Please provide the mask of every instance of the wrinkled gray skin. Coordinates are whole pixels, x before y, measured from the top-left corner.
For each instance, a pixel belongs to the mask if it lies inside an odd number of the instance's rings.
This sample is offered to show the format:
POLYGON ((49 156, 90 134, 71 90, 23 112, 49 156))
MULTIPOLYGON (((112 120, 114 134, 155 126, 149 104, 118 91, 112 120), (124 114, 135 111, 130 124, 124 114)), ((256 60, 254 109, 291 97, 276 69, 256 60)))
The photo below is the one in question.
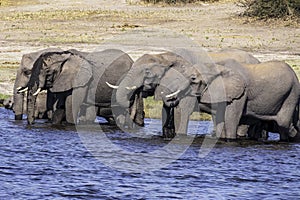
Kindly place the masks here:
MULTIPOLYGON (((19 69, 18 68, 16 78, 15 80, 13 94, 13 98, 12 102, 16 120, 22 120, 23 118, 23 114, 26 114, 26 102, 24 96, 24 92, 20 93, 18 93, 18 88, 24 88, 27 86, 29 79, 31 75, 31 71, 33 67, 33 64, 39 56, 43 53, 48 52, 58 51, 61 49, 55 48, 48 48, 43 50, 26 54, 23 55, 22 58, 19 69)), ((41 102, 41 107, 45 107, 46 103, 46 98, 42 98, 38 101, 41 102), (44 100, 45 102, 41 101, 44 100)), ((37 110, 38 110, 42 111, 43 109, 38 107, 40 106, 38 104, 37 110)), ((37 98, 40 99, 39 95, 37 98)), ((45 116, 47 115, 43 115, 41 116, 45 116)))
POLYGON ((257 64, 261 62, 251 54, 245 51, 237 49, 222 49, 221 51, 215 52, 207 52, 208 55, 215 63, 223 61, 229 59, 233 59, 240 63, 251 64, 257 64))
MULTIPOLYGON (((160 80, 169 69, 176 67, 180 67, 191 64, 191 59, 195 58, 184 51, 176 50, 176 53, 169 52, 165 53, 152 55, 146 54, 141 57, 134 63, 132 68, 120 83, 116 95, 116 99, 119 104, 124 107, 128 107, 130 103, 130 98, 132 102, 132 94, 143 93, 143 97, 146 97, 155 95, 157 100, 161 99, 160 96, 160 90, 156 90, 156 87, 160 84, 160 80), (132 87, 132 90, 127 89, 132 87)), ((190 114, 194 111, 196 105, 196 111, 199 111, 199 105, 201 110, 211 114, 211 108, 205 104, 201 104, 198 105, 196 97, 185 97, 173 110, 166 106, 163 106, 163 114, 162 118, 163 122, 163 137, 172 137, 177 133, 181 133, 185 134, 187 131, 188 123, 190 114)), ((234 50, 228 49, 216 53, 210 52, 208 54, 205 52, 197 52, 200 59, 201 57, 201 62, 212 63, 216 60, 221 60, 226 57, 234 58, 241 62, 248 62, 259 63, 259 61, 250 54, 240 50, 234 50)))
POLYGON ((264 129, 271 130, 278 130, 281 141, 293 141, 298 140, 299 136, 297 124, 299 115, 298 111, 299 95, 300 89, 299 82, 294 72, 290 66, 283 62, 279 61, 273 61, 256 64, 241 64, 233 60, 227 60, 218 63, 214 66, 210 66, 198 64, 185 69, 179 68, 167 71, 160 84, 168 85, 168 89, 162 90, 164 93, 163 98, 164 102, 167 106, 171 106, 187 95, 199 96, 200 102, 215 107, 216 111, 217 136, 226 139, 236 139, 238 134, 238 129, 240 122, 249 125, 253 125, 247 121, 255 122, 262 121, 267 125, 264 129), (176 92, 181 91, 176 95, 167 95, 176 92), (272 122, 275 122, 275 129, 272 122), (171 81, 177 78, 177 81, 171 81))
MULTIPOLYGON (((48 111, 46 101, 47 103, 47 93, 43 92, 39 94, 37 99, 35 112, 34 114, 35 118, 40 119, 46 119, 49 117, 47 111, 48 111)), ((14 105, 13 96, 4 100, 3 104, 6 109, 10 109, 12 110, 14 109, 14 105)), ((28 110, 26 109, 27 105, 27 100, 28 99, 24 98, 24 110, 28 110)))
MULTIPOLYGON (((118 82, 122 75, 126 74, 131 67, 133 62, 131 58, 125 53, 119 50, 111 49, 90 53, 84 57, 69 51, 61 52, 46 53, 41 55, 34 64, 33 72, 28 85, 28 123, 31 124, 34 122, 34 118, 33 114, 36 97, 33 95, 39 88, 44 89, 48 89, 55 95, 58 100, 58 107, 65 108, 66 120, 69 123, 77 123, 78 116, 79 112, 85 116, 84 121, 94 121, 97 114, 98 115, 104 117, 110 121, 113 117, 111 109, 111 101, 113 90, 106 85, 105 81, 111 81, 114 85, 118 82), (81 105, 86 108, 84 110, 80 110, 81 105)), ((59 108, 58 112, 63 113, 59 108)), ((56 121, 60 121, 60 119, 55 119, 56 121)))

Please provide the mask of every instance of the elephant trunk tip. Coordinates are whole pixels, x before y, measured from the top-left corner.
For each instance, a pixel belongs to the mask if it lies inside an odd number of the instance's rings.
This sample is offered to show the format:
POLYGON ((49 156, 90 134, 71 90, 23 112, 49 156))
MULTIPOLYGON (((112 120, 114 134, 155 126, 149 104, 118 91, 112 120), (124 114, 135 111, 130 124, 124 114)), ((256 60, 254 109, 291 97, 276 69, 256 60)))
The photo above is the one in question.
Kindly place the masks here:
POLYGON ((23 119, 23 115, 21 114, 17 114, 19 115, 15 115, 15 120, 22 120, 23 119))

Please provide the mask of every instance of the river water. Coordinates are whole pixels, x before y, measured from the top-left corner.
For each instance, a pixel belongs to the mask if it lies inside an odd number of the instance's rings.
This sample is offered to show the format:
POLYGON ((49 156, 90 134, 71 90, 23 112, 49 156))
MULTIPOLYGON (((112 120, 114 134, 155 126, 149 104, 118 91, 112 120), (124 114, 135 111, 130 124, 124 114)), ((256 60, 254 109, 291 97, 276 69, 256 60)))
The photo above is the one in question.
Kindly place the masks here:
MULTIPOLYGON (((146 120, 146 127, 139 129, 134 133, 125 133, 109 125, 102 125, 100 130, 95 131, 91 128, 76 128, 69 126, 54 127, 44 121, 38 121, 32 126, 27 126, 26 121, 15 122, 11 111, 0 108, 0 199, 161 199, 300 199, 300 171, 299 167, 300 145, 276 142, 277 135, 272 135, 272 141, 266 143, 258 142, 237 142, 225 143, 220 141, 216 143, 208 137, 191 135, 187 137, 181 136, 171 141, 166 141, 159 137, 161 126, 159 120, 146 120)), ((191 122, 192 132, 203 133, 208 131, 210 122, 191 122)))

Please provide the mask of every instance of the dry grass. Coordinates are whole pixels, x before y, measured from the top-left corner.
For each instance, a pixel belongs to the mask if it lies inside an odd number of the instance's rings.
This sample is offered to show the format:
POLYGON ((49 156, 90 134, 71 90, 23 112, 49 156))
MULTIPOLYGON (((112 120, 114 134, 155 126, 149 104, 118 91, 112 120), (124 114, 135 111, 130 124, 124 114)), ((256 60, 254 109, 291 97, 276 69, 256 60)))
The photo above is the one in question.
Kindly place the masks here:
POLYGON ((0 6, 11 6, 22 5, 35 4, 39 2, 38 0, 0 0, 0 6))

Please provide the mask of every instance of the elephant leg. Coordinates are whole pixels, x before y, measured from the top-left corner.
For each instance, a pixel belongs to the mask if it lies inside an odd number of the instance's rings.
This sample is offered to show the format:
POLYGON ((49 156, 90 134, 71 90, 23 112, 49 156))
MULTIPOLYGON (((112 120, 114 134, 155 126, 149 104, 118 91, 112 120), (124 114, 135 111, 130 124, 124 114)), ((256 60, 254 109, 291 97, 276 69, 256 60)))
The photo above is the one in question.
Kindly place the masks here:
POLYGON ((52 120, 53 114, 54 110, 55 111, 57 104, 58 101, 57 100, 55 97, 55 95, 49 90, 47 90, 46 108, 47 112, 47 116, 49 120, 52 120))
POLYGON ((87 91, 87 87, 78 87, 73 89, 72 98, 72 109, 73 117, 75 124, 77 123, 78 115, 82 104, 86 98, 87 91))
POLYGON ((225 131, 226 139, 230 139, 229 140, 238 138, 237 137, 237 129, 243 112, 246 98, 246 95, 244 95, 238 100, 233 100, 231 103, 227 104, 225 111, 225 131))
POLYGON ((65 101, 65 105, 66 119, 67 123, 74 124, 75 124, 75 121, 73 116, 72 105, 72 95, 68 95, 65 101))
POLYGON ((240 137, 247 137, 247 134, 249 134, 249 129, 250 131, 249 126, 249 125, 242 124, 238 126, 237 132, 237 136, 240 137))
POLYGON ((53 114, 52 120, 52 124, 56 124, 57 126, 57 124, 61 124, 61 123, 63 120, 65 116, 65 109, 56 109, 53 114))
POLYGON ((175 133, 178 134, 187 134, 189 119, 190 115, 193 113, 197 99, 194 97, 189 97, 189 96, 182 99, 177 107, 175 108, 174 113, 175 133))
POLYGON ((216 107, 217 113, 216 111, 215 119, 215 123, 216 125, 215 132, 216 130, 215 134, 217 138, 221 138, 225 139, 226 135, 225 137, 224 124, 225 118, 224 118, 226 106, 226 103, 219 103, 216 107))
POLYGON ((171 138, 175 137, 176 133, 175 133, 174 116, 174 108, 171 108, 164 105, 163 107, 162 114, 163 133, 163 137, 166 138, 171 138))
POLYGON ((280 140, 284 141, 288 141, 291 137, 291 139, 297 135, 299 133, 298 132, 293 123, 293 118, 296 107, 297 109, 298 100, 298 96, 294 97, 294 95, 291 91, 291 93, 284 102, 280 110, 277 114, 277 119, 276 121, 279 127, 280 139, 280 140))
POLYGON ((85 116, 86 123, 92 123, 90 124, 94 123, 96 118, 97 114, 98 107, 97 107, 90 105, 86 107, 86 111, 85 116))

